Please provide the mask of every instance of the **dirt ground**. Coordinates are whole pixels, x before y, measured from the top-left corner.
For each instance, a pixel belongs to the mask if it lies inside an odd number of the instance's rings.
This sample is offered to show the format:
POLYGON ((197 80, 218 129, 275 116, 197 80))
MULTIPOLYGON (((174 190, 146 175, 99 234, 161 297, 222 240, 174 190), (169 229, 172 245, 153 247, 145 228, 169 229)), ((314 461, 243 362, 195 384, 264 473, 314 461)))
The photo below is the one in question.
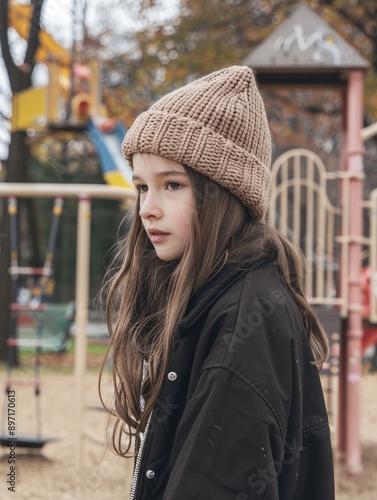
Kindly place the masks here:
MULTIPOLYGON (((0 448, 0 498, 5 500, 12 499, 49 500, 128 500, 132 460, 121 459, 113 454, 105 445, 106 414, 99 409, 100 404, 97 392, 97 385, 99 358, 92 354, 89 360, 89 367, 86 378, 85 415, 84 422, 97 442, 87 437, 84 442, 84 460, 81 467, 77 468, 75 458, 77 431, 75 424, 75 410, 74 379, 72 369, 72 359, 64 355, 57 358, 44 357, 41 373, 42 435, 58 438, 58 441, 46 444, 40 451, 29 451, 22 449, 16 450, 16 494, 7 491, 7 474, 9 470, 8 458, 9 452, 8 448, 0 448)), ((361 387, 362 399, 362 413, 361 434, 363 450, 363 474, 358 478, 347 478, 340 467, 336 468, 337 500, 376 500, 377 493, 377 374, 365 372, 363 376, 361 387)), ((36 429, 35 404, 32 388, 19 386, 16 390, 16 418, 17 432, 32 434, 36 429)), ((33 377, 32 367, 25 365, 19 374, 26 378, 33 377)), ((4 367, 0 367, 0 386, 5 377, 4 367)), ((1 431, 4 432, 4 407, 2 414, 1 431)), ((110 377, 106 384, 110 392, 110 377)), ((1 407, 5 403, 2 394, 1 407)))

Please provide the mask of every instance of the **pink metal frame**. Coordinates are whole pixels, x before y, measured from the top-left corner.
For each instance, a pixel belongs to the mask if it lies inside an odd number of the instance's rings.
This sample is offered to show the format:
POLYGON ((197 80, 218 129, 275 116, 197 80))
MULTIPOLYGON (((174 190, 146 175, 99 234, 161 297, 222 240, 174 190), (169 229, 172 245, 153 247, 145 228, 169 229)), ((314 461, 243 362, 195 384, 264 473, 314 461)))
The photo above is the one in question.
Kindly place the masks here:
POLYGON ((362 327, 361 270, 362 235, 363 237, 362 218, 363 188, 363 145, 361 135, 363 121, 364 71, 351 71, 348 76, 348 84, 345 99, 345 111, 344 115, 345 123, 345 138, 342 155, 342 168, 350 174, 350 190, 342 190, 342 205, 351 207, 349 221, 349 249, 347 261, 340 264, 348 269, 348 315, 344 323, 345 328, 342 335, 339 413, 341 417, 339 424, 339 451, 345 463, 346 469, 350 474, 358 474, 361 470, 361 448, 359 432, 360 424, 360 391, 363 329, 362 327), (345 192, 349 192, 349 199, 345 199, 345 192))

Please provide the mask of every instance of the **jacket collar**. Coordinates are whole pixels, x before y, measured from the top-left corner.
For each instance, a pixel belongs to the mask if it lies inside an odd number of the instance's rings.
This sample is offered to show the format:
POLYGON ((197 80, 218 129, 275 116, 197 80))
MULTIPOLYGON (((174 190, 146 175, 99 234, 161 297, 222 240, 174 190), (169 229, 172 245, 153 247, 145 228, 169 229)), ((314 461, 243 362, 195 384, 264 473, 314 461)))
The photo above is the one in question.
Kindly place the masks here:
POLYGON ((186 312, 178 327, 178 337, 184 337, 188 332, 189 328, 201 318, 205 314, 206 314, 219 298, 236 283, 242 280, 249 271, 258 267, 263 264, 266 260, 259 260, 255 262, 243 264, 229 264, 225 265, 211 276, 203 287, 191 297, 187 307, 186 312))

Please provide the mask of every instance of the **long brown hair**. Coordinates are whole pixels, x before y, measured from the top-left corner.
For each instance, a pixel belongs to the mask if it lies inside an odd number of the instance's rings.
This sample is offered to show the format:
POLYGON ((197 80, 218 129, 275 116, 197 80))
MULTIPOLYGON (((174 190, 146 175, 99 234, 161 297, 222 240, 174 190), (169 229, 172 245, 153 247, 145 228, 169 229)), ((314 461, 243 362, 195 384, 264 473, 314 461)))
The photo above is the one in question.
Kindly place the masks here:
POLYGON ((139 216, 139 198, 135 205, 134 211, 126 216, 132 222, 128 234, 120 238, 116 245, 113 258, 105 277, 102 295, 106 300, 106 314, 110 337, 109 347, 101 370, 100 379, 107 359, 111 357, 113 366, 114 406, 109 409, 102 399, 103 404, 116 419, 112 434, 112 444, 118 455, 127 456, 132 440, 123 441, 124 433, 130 437, 144 429, 149 415, 161 391, 170 357, 173 338, 178 323, 183 316, 189 300, 193 293, 201 288, 226 259, 227 264, 238 264, 262 259, 271 260, 277 259, 283 279, 301 311, 316 363, 320 366, 326 358, 328 349, 326 335, 304 296, 304 284, 303 261, 299 250, 264 221, 255 221, 241 202, 226 189, 190 168, 186 168, 194 195, 196 209, 193 217, 190 241, 179 260, 166 262, 159 259, 145 232, 139 216), (141 387, 143 360, 148 360, 148 373, 141 387), (140 407, 141 393, 145 401, 144 411, 140 407))

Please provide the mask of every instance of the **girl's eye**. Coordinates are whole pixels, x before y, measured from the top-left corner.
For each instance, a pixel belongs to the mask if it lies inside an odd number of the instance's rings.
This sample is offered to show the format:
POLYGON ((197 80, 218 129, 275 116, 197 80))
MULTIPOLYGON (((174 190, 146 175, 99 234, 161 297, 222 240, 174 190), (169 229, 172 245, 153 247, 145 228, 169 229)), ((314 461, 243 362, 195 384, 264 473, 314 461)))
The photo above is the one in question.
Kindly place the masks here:
POLYGON ((142 184, 138 184, 137 186, 136 184, 136 190, 140 192, 140 193, 144 193, 147 192, 148 188, 147 185, 142 184))
POLYGON ((168 190, 177 190, 181 188, 182 186, 182 185, 176 182, 170 181, 172 182, 168 182, 167 185, 168 190))

